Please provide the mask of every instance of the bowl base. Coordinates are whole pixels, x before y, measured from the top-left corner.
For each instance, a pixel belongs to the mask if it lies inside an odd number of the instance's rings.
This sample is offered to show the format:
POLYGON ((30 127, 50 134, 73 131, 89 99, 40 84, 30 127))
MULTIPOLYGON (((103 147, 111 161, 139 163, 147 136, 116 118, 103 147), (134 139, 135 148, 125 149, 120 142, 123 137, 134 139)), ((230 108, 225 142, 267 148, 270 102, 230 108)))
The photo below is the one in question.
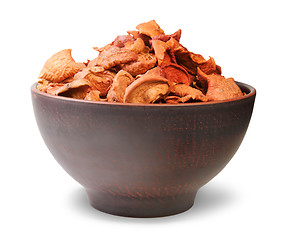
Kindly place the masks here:
POLYGON ((186 211, 192 207, 193 205, 196 194, 196 192, 189 193, 175 196, 171 197, 159 198, 147 198, 125 197, 108 193, 87 190, 88 198, 91 206, 96 209, 103 212, 114 215, 127 217, 144 218, 161 217, 173 215, 181 213, 186 211))

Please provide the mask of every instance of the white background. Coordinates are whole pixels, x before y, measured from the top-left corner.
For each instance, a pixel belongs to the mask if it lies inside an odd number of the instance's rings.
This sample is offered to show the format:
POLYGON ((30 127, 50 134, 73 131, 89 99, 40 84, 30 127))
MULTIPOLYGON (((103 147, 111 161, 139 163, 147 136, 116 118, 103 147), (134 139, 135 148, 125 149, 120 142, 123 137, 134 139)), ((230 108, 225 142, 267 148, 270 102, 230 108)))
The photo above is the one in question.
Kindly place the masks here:
POLYGON ((286 1, 275 0, 271 1, 222 1, 167 1, 72 1, 45 1, 1 1, 0 7, 1 41, 0 47, 1 71, 0 79, 1 115, 0 121, 1 151, 0 180, 0 239, 127 239, 283 239, 287 239, 286 226, 287 203, 286 190, 287 171, 286 156, 286 110, 287 68, 286 1), (30 94, 30 86, 37 81, 37 77, 45 61, 53 54, 65 48, 73 48, 72 53, 77 62, 95 57, 94 45, 100 47, 112 41, 117 36, 135 28, 136 24, 155 19, 168 35, 182 28, 182 42, 189 50, 207 57, 211 55, 222 68, 223 75, 254 86, 257 90, 257 97, 252 119, 246 136, 236 155, 221 173, 199 191, 193 208, 186 212, 175 216, 152 219, 138 219, 118 217, 102 213, 90 207, 83 188, 68 175, 57 163, 47 149, 40 135, 34 118, 30 94))

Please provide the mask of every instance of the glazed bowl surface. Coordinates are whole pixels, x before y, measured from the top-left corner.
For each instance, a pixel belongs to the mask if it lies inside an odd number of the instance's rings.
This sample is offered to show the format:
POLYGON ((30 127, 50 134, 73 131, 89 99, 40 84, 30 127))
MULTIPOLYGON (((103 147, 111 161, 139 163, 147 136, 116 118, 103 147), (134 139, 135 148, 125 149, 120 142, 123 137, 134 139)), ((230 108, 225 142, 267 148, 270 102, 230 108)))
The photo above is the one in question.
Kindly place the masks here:
POLYGON ((176 214, 188 210, 193 204, 197 191, 220 172, 232 158, 241 144, 247 130, 252 114, 256 93, 254 88, 246 84, 237 82, 238 85, 245 94, 244 96, 224 101, 200 103, 172 104, 131 104, 98 102, 74 99, 66 97, 49 95, 36 89, 36 82, 31 88, 33 107, 38 126, 45 143, 54 157, 65 170, 69 174, 85 188, 91 205, 101 211, 116 215, 134 217, 158 217, 176 214))

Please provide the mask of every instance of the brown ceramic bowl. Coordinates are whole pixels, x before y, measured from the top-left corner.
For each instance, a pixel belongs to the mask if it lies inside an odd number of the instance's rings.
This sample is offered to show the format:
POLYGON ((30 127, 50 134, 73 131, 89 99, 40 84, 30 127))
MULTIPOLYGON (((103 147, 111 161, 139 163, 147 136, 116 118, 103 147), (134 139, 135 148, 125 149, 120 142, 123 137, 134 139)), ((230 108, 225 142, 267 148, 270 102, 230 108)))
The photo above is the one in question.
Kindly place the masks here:
POLYGON ((91 205, 98 210, 116 215, 136 217, 154 217, 172 215, 185 211, 192 206, 198 189, 209 181, 221 171, 231 159, 240 145, 247 130, 252 113, 256 92, 254 88, 246 84, 237 82, 239 86, 247 95, 226 101, 180 104, 175 105, 167 104, 141 104, 143 105, 85 101, 59 96, 54 96, 38 91, 35 83, 31 88, 34 111, 38 126, 45 142, 54 157, 67 172, 86 189, 91 205))

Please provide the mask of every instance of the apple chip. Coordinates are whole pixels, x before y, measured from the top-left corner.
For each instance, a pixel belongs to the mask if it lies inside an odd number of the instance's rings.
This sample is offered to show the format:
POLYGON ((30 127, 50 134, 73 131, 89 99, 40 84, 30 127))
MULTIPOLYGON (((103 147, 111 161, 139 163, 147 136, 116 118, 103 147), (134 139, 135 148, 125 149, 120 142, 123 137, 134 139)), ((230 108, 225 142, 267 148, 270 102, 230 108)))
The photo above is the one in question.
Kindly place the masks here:
POLYGON ((95 67, 89 67, 84 69, 80 72, 75 75, 75 79, 81 79, 86 80, 89 84, 90 88, 93 90, 97 90, 100 92, 100 96, 105 96, 107 93, 111 85, 116 74, 116 73, 110 71, 103 68, 104 67, 97 66, 95 67))
POLYGON ((188 85, 192 84, 191 83, 191 78, 190 76, 184 68, 177 64, 171 63, 163 68, 163 70, 167 79, 171 82, 174 83, 182 83, 188 85))
POLYGON ((99 55, 93 63, 96 65, 101 66, 106 69, 109 69, 117 65, 127 63, 132 61, 136 61, 138 59, 138 55, 134 52, 130 50, 124 48, 114 47, 116 46, 112 46, 105 50, 100 52, 99 55))
POLYGON ((56 83, 50 82, 47 86, 46 92, 53 95, 57 95, 75 98, 80 99, 84 99, 85 96, 88 91, 89 87, 89 83, 85 80, 79 79, 81 80, 75 80, 68 82, 64 83, 66 82, 56 83))
POLYGON ((150 42, 151 38, 148 36, 144 34, 142 34, 138 31, 133 31, 131 30, 126 32, 131 35, 134 39, 138 39, 139 38, 143 40, 145 44, 145 45, 149 47, 150 46, 150 42))
POLYGON ((120 70, 115 77, 112 84, 110 89, 107 95, 107 101, 110 102, 123 102, 125 91, 128 85, 130 85, 134 80, 131 74, 123 70, 120 70))
POLYGON ((155 67, 151 69, 145 73, 145 76, 154 76, 165 77, 165 75, 161 67, 155 67))
POLYGON ((86 95, 84 99, 85 100, 96 101, 98 101, 102 100, 100 98, 100 91, 96 90, 90 90, 86 95))
POLYGON ((166 103, 171 104, 176 104, 180 103, 180 97, 178 96, 173 95, 169 95, 165 97, 164 100, 166 103))
POLYGON ((44 79, 40 79, 42 80, 39 80, 37 85, 37 89, 43 92, 47 92, 48 84, 49 86, 50 81, 44 79))
POLYGON ((129 41, 125 43, 124 47, 127 49, 136 53, 139 53, 144 52, 146 46, 145 45, 144 41, 140 38, 139 38, 134 41, 129 41))
POLYGON ((145 73, 156 65, 157 59, 154 54, 150 53, 140 53, 142 54, 138 54, 138 60, 136 61, 125 64, 120 68, 130 73, 134 77, 140 74, 144 74, 145 73))
POLYGON ((155 20, 151 20, 151 21, 137 25, 136 29, 140 30, 139 31, 139 33, 144 34, 152 38, 155 36, 161 36, 159 35, 164 34, 164 32, 156 22, 155 20))
POLYGON ((45 79, 56 83, 61 81, 67 78, 71 77, 83 68, 86 67, 85 64, 81 63, 76 63, 74 59, 72 58, 71 53, 71 49, 66 49, 61 51, 60 51, 48 59, 44 65, 39 75, 40 80, 41 79, 45 79))
POLYGON ((154 49, 155 55, 157 59, 159 67, 160 66, 161 66, 167 56, 167 51, 169 48, 168 44, 163 41, 159 40, 153 40, 151 41, 152 45, 153 49, 154 49))
POLYGON ((168 80, 162 77, 153 75, 149 74, 151 75, 144 75, 140 77, 127 87, 125 93, 124 98, 124 102, 127 103, 153 103, 158 100, 162 98, 168 94, 170 90, 169 83, 168 85, 168 80))
POLYGON ((227 79, 223 76, 215 73, 208 75, 199 69, 198 70, 198 78, 202 81, 206 81, 208 86, 206 96, 209 102, 210 101, 224 100, 242 96, 244 96, 242 92, 235 82, 233 78, 227 78, 227 79))
POLYGON ((172 34, 168 35, 163 34, 156 36, 155 36, 151 39, 156 40, 160 40, 166 42, 170 40, 172 38, 178 41, 179 43, 181 36, 181 32, 182 32, 180 28, 179 30, 172 34))
POLYGON ((180 97, 181 97, 181 102, 185 102, 191 100, 189 99, 197 100, 205 102, 208 100, 206 96, 199 90, 185 84, 177 84, 173 86, 171 92, 180 97))
POLYGON ((124 47, 126 43, 130 42, 134 42, 136 40, 130 35, 120 35, 116 37, 114 41, 113 41, 111 45, 113 45, 120 48, 124 47))

